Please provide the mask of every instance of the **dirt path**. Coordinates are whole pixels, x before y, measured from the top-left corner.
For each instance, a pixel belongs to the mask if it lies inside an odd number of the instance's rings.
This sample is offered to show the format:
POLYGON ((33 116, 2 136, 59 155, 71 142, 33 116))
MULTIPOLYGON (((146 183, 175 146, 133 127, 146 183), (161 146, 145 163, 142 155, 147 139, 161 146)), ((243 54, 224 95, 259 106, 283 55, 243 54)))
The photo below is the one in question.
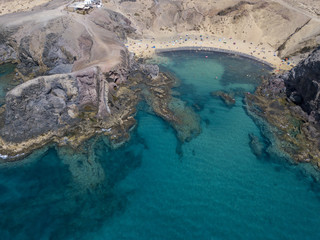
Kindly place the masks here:
POLYGON ((108 36, 108 32, 104 29, 97 25, 95 25, 88 19, 88 15, 84 16, 75 14, 74 20, 83 25, 87 32, 90 36, 93 42, 93 47, 91 51, 90 61, 90 65, 99 65, 105 71, 109 70, 121 63, 121 59, 119 45, 115 41, 110 39, 110 36, 108 36), (91 60, 95 59, 95 61, 91 60))

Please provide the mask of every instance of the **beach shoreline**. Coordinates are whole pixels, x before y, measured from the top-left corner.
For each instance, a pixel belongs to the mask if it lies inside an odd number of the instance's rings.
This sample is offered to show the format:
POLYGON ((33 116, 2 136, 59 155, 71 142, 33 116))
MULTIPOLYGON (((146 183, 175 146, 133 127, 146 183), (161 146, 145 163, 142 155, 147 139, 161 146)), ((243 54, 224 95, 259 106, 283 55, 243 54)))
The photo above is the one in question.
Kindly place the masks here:
POLYGON ((273 69, 275 68, 275 66, 269 62, 262 59, 258 58, 254 56, 249 55, 245 53, 235 51, 231 50, 217 48, 211 47, 200 47, 192 46, 190 47, 185 47, 171 48, 157 49, 155 50, 155 54, 163 53, 167 52, 176 51, 202 51, 213 52, 229 54, 236 56, 237 56, 250 59, 256 61, 260 62, 260 63, 264 64, 273 69))
POLYGON ((192 35, 186 34, 178 35, 167 37, 154 38, 134 39, 128 38, 128 42, 125 44, 128 50, 140 58, 151 58, 158 53, 163 52, 183 50, 199 50, 216 52, 220 52, 237 55, 255 60, 263 63, 273 68, 275 72, 277 72, 289 70, 297 64, 297 63, 289 59, 280 59, 277 54, 277 51, 273 49, 270 45, 263 43, 246 42, 246 40, 238 40, 234 39, 203 34, 192 35))

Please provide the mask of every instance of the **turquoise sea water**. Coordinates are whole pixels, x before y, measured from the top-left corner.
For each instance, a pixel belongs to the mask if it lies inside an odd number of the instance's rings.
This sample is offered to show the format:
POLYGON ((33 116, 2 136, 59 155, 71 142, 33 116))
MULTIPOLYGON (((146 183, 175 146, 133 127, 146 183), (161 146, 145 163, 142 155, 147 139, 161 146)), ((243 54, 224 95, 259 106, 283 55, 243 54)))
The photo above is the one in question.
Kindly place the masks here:
MULTIPOLYGON (((0 169, 0 239, 87 239, 100 240, 104 239, 175 240, 202 239, 206 240, 221 239, 320 239, 320 184, 301 168, 266 152, 259 158, 254 155, 250 147, 248 134, 254 134, 267 147, 268 142, 243 108, 243 92, 252 91, 259 82, 259 77, 265 67, 251 60, 214 53, 176 52, 162 55, 162 69, 170 71, 183 82, 174 90, 200 115, 202 132, 193 140, 182 145, 182 154, 178 154, 177 149, 179 144, 174 131, 169 124, 152 114, 142 110, 137 114, 138 126, 134 131, 130 142, 116 150, 109 150, 102 138, 93 139, 84 145, 83 153, 72 154, 68 156, 52 148, 17 164, 2 165, 0 169), (216 90, 226 90, 235 92, 236 103, 235 107, 228 107, 218 98, 211 97, 209 93, 216 90), (87 151, 90 156, 90 165, 83 156, 87 151), (102 173, 92 166, 96 164, 102 168, 102 173), (76 161, 79 173, 71 163, 76 161), (98 185, 96 179, 101 179, 98 185)), ((140 109, 144 109, 143 102, 140 109)))

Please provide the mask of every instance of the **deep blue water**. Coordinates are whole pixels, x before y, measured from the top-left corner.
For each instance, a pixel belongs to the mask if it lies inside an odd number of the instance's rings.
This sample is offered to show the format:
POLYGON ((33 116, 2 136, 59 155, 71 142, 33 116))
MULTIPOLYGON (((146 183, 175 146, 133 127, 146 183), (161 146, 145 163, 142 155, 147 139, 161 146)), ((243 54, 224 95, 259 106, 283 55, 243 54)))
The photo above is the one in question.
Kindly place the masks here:
POLYGON ((177 52, 162 55, 160 59, 163 69, 171 72, 182 81, 180 86, 174 89, 177 95, 195 109, 201 120, 202 133, 189 142, 181 145, 183 155, 177 154, 178 141, 175 132, 168 123, 150 113, 141 110, 137 115, 138 125, 132 134, 131 142, 116 150, 110 150, 101 136, 85 143, 81 152, 74 153, 64 149, 57 150, 53 147, 45 149, 19 163, 2 165, 0 169, 0 239, 132 239, 146 240, 159 239, 177 240, 200 239, 208 240, 219 239, 320 239, 320 194, 319 184, 301 167, 266 152, 260 157, 255 156, 250 148, 248 134, 254 134, 267 148, 268 142, 261 134, 259 129, 244 110, 242 92, 253 91, 259 80, 265 66, 247 59, 212 53, 177 52), (218 98, 211 97, 209 93, 216 90, 226 90, 235 93, 236 103, 235 107, 228 107, 218 98))

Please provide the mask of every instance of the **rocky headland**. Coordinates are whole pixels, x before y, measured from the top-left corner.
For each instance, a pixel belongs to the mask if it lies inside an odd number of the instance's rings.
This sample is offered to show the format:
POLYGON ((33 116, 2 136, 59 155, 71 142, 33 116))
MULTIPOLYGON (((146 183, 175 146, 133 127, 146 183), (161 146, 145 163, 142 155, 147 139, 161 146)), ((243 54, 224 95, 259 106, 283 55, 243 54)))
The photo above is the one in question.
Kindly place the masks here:
POLYGON ((24 82, 7 93, 5 105, 0 110, 0 157, 6 161, 23 158, 34 150, 49 144, 54 143, 61 147, 66 146, 76 149, 80 144, 96 135, 107 135, 109 147, 117 147, 130 138, 130 130, 135 126, 136 122, 134 118, 138 102, 143 99, 151 106, 155 113, 171 123, 177 131, 179 140, 186 141, 200 132, 199 122, 192 109, 187 107, 183 102, 171 97, 171 89, 175 83, 175 79, 159 71, 159 66, 144 64, 136 61, 133 55, 129 53, 123 44, 128 36, 134 37, 137 33, 128 19, 119 13, 106 9, 95 9, 93 13, 86 15, 66 12, 62 6, 52 10, 41 10, 30 13, 17 13, 0 19, 1 27, 0 57, 1 62, 13 62, 17 64, 16 78, 24 82), (184 124, 187 120, 191 124, 184 124))
POLYGON ((269 79, 265 80, 261 86, 257 90, 255 94, 247 94, 246 99, 248 111, 261 126, 265 134, 275 140, 275 142, 272 147, 279 149, 292 159, 298 162, 311 162, 317 166, 320 166, 320 153, 319 149, 320 139, 319 97, 320 91, 319 85, 320 81, 320 47, 317 47, 306 59, 301 61, 295 68, 281 75, 275 75, 269 79))

